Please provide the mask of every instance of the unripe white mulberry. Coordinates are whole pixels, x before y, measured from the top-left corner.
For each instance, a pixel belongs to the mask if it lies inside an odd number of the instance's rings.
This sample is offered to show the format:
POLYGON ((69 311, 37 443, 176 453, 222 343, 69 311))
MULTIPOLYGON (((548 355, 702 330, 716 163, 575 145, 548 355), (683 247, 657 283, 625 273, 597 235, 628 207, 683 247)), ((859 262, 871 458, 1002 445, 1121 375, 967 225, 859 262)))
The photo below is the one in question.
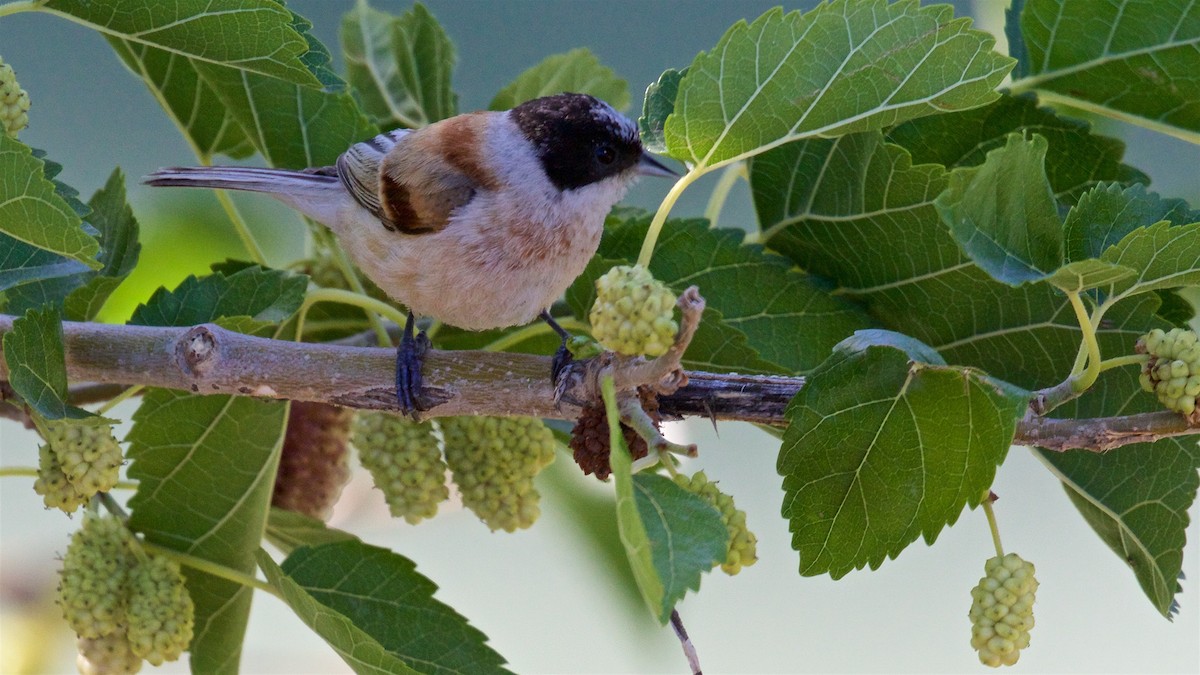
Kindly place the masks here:
POLYGON ((723 571, 730 575, 736 575, 744 567, 757 563, 756 547, 757 541, 756 535, 747 528, 745 511, 737 509, 732 496, 721 492, 715 482, 710 482, 703 470, 689 478, 683 475, 676 475, 673 480, 683 488, 703 498, 718 510, 729 534, 726 559, 721 566, 723 571))
POLYGON ((446 460, 465 504, 493 530, 501 529, 509 532, 530 527, 540 515, 540 496, 533 484, 535 476, 554 460, 555 444, 553 435, 540 419, 525 417, 491 417, 470 416, 441 418, 438 422, 444 436, 446 460))
POLYGON ((98 638, 77 638, 77 667, 81 675, 133 675, 141 670, 143 659, 132 652, 125 630, 120 629, 98 638))
POLYGON ((431 422, 416 423, 394 414, 359 413, 354 429, 353 442, 359 452, 360 461, 371 474, 377 487, 383 492, 392 516, 402 517, 412 525, 436 515, 439 504, 450 497, 446 481, 447 464, 443 460, 431 422))
POLYGON ((973 601, 969 614, 972 625, 971 644, 978 652, 981 663, 993 667, 1016 664, 1020 651, 1030 644, 1030 629, 1034 626, 1033 607, 1038 586, 1033 565, 1013 552, 1004 556, 990 559, 985 563, 985 575, 971 593, 973 601))
POLYGON ((85 495, 70 482, 65 474, 56 454, 52 451, 49 445, 41 445, 39 449, 39 459, 38 476, 34 483, 34 492, 43 497, 43 503, 48 508, 58 508, 67 513, 72 513, 90 499, 91 495, 85 495))
POLYGON ((134 538, 121 521, 114 517, 102 517, 85 514, 80 528, 73 536, 63 561, 58 600, 66 620, 73 630, 82 638, 97 638, 114 632, 126 624, 126 584, 129 573, 135 565, 134 538))
POLYGON ((90 424, 60 420, 46 421, 47 442, 57 458, 62 471, 78 492, 89 497, 99 492, 107 492, 117 484, 122 459, 122 450, 109 424, 90 424))
POLYGON ((639 265, 615 267, 596 280, 597 297, 589 315, 593 335, 605 348, 626 355, 660 356, 672 345, 679 327, 673 318, 676 296, 663 284, 655 279, 647 269, 639 265))
POLYGON ((127 636, 132 652, 155 666, 178 659, 188 647, 193 636, 194 622, 194 607, 178 563, 163 556, 150 554, 132 570, 129 576, 128 625, 127 636))
POLYGON ((0 123, 5 133, 11 137, 16 138, 19 132, 27 126, 30 101, 28 94, 19 85, 13 68, 0 58, 0 123))
POLYGON ((1197 410, 1197 399, 1200 395, 1200 345, 1195 331, 1174 328, 1169 331, 1154 329, 1137 340, 1136 351, 1148 354, 1150 358, 1143 367, 1139 380, 1144 391, 1155 393, 1162 404, 1169 409, 1187 416, 1195 422, 1200 422, 1200 414, 1197 410))

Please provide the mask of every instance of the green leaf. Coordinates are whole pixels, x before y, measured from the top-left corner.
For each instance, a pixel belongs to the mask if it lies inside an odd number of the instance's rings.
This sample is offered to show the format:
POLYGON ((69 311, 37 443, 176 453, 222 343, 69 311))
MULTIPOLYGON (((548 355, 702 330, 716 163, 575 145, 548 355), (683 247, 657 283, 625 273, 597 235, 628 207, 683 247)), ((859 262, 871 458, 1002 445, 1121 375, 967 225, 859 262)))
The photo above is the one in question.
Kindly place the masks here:
POLYGON ((908 121, 886 132, 886 139, 903 147, 911 153, 913 164, 939 164, 949 169, 983 164, 988 152, 1004 146, 1012 132, 1034 133, 1047 139, 1049 147, 1045 161, 1045 171, 1059 202, 1073 204, 1086 192, 1102 181, 1117 181, 1125 185, 1149 182, 1149 176, 1120 162, 1125 148, 1121 141, 1092 134, 1088 122, 1059 117, 1047 108, 1038 108, 1036 98, 1031 95, 1017 96, 1003 95, 991 104, 970 110, 930 116, 908 121))
MULTIPOLYGON (((77 274, 89 270, 87 266, 77 261, 66 258, 18 240, 0 232, 0 292, 26 284, 77 274)), ((0 293, 0 311, 5 308, 4 294, 0 293)))
POLYGON ((997 280, 1013 286, 1044 279, 1063 263, 1063 232, 1051 186, 1045 175, 1044 164, 1048 143, 1044 137, 1036 135, 1027 140, 1016 134, 1011 134, 1005 147, 989 152, 983 166, 956 169, 950 173, 948 187, 935 201, 935 206, 968 257, 997 280))
POLYGON ((108 41, 126 66, 148 86, 156 99, 202 160, 206 160, 220 153, 233 157, 245 157, 254 151, 241 127, 213 90, 200 76, 193 61, 185 55, 109 35, 108 41))
POLYGON ((4 134, 0 134, 0 232, 27 244, 75 260, 95 270, 103 265, 94 258, 101 248, 95 237, 83 229, 81 215, 73 206, 74 191, 51 180, 61 167, 45 162, 28 147, 4 134))
MULTIPOLYGON (((1200 480, 1195 467, 1200 466, 1200 451, 1194 439, 1170 438, 1155 442, 1129 445, 1104 453, 1039 451, 1039 457, 1062 482, 1068 496, 1092 528, 1120 559, 1126 562, 1154 607, 1168 619, 1175 611, 1189 515, 1200 480)), ((1084 418, 1134 414, 1160 409, 1153 396, 1140 391, 1136 369, 1116 369, 1103 373, 1095 386, 1083 397, 1055 410, 1056 415, 1084 418)))
POLYGON ((982 106, 998 97, 994 90, 1013 65, 1013 60, 993 52, 994 37, 970 28, 970 19, 954 19, 952 8, 944 4, 920 8, 915 1, 872 0, 863 2, 833 2, 803 14, 773 9, 749 25, 742 21, 730 28, 711 52, 699 54, 680 83, 674 113, 666 120, 665 135, 670 156, 704 168, 745 158, 780 144, 807 137, 837 135, 885 127, 919 116, 982 106))
POLYGON ((307 47, 303 61, 321 88, 309 87, 286 80, 193 60, 193 65, 203 80, 242 128, 251 144, 260 152, 272 167, 301 168, 331 165, 346 148, 375 134, 377 130, 364 115, 342 81, 329 69, 330 53, 310 32, 311 24, 299 15, 291 14, 290 29, 305 40, 307 47))
POLYGON ((1046 99, 1152 128, 1196 142, 1200 139, 1200 83, 1194 78, 1200 67, 1200 8, 1190 3, 1165 3, 1152 0, 1116 0, 1100 3, 1053 0, 1027 0, 1020 16, 1028 76, 1012 83, 1015 90, 1036 90, 1046 99))
POLYGON ((638 120, 641 140, 646 150, 655 153, 665 153, 667 148, 664 132, 665 122, 673 111, 680 82, 689 70, 685 68, 681 70, 671 69, 664 71, 657 81, 648 86, 644 95, 642 116, 638 120))
POLYGON ((321 84, 306 66, 304 59, 308 46, 291 22, 291 14, 278 2, 271 0, 173 0, 148 4, 139 0, 109 0, 105 2, 90 0, 46 0, 45 9, 70 16, 107 36, 181 55, 194 61, 232 69, 248 75, 254 74, 282 79, 306 87, 319 88, 321 84))
POLYGON ((49 304, 61 306, 65 320, 88 321, 95 317, 108 297, 136 266, 140 250, 138 240, 138 225, 127 203, 123 173, 117 168, 110 176, 105 186, 94 195, 89 203, 89 223, 97 229, 101 248, 98 260, 104 266, 97 270, 85 270, 72 275, 62 276, 20 286, 9 293, 7 311, 14 312, 49 304))
POLYGON ((611 447, 610 460, 615 493, 618 531, 634 578, 643 600, 653 616, 664 624, 669 618, 670 610, 666 600, 666 589, 654 561, 654 549, 639 510, 632 474, 632 461, 620 427, 620 419, 612 377, 608 376, 602 380, 601 387, 610 434, 611 447))
POLYGON ((589 94, 606 102, 619 111, 629 107, 630 99, 627 82, 616 75, 614 71, 600 63, 598 58, 587 48, 577 48, 566 53, 549 56, 539 63, 525 71, 499 92, 489 105, 490 110, 502 111, 536 98, 566 92, 589 94))
MULTIPOLYGON (((139 481, 136 494, 129 500, 131 528, 145 534, 148 541, 249 574, 253 572, 269 509, 288 408, 287 403, 221 395, 200 396, 165 390, 148 391, 133 419, 133 427, 128 436, 129 478, 139 481)), ((253 589, 189 568, 188 587, 196 606, 195 636, 191 645, 191 665, 194 672, 236 672, 252 596, 253 589)))
MULTIPOLYGON (((320 603, 302 587, 285 574, 267 554, 261 550, 258 554, 259 565, 268 581, 279 590, 283 600, 301 620, 323 638, 357 674, 391 674, 406 675, 421 672, 412 669, 402 660, 388 651, 373 637, 361 629, 347 616, 320 603)), ((347 565, 353 565, 358 561, 346 560, 347 565)))
POLYGON ((313 546, 347 540, 358 540, 354 535, 339 529, 328 527, 323 521, 295 512, 273 507, 269 513, 265 536, 287 555, 301 546, 313 546))
POLYGON ((1131 267, 1103 262, 1099 260, 1088 259, 1066 264, 1045 278, 1048 283, 1063 291, 1076 293, 1095 288, 1109 286, 1123 279, 1136 275, 1136 271, 1131 267))
POLYGON ((1177 225, 1200 221, 1200 212, 1192 212, 1182 199, 1165 199, 1139 185, 1126 187, 1113 183, 1102 183, 1083 195, 1067 215, 1063 226, 1067 259, 1072 261, 1099 258, 1107 249, 1116 244, 1136 229, 1164 221, 1177 225))
POLYGON ((811 374, 784 414, 789 422, 777 464, 785 492, 782 513, 789 521, 793 548, 800 553, 800 572, 804 575, 830 574, 835 579, 867 564, 876 569, 888 557, 895 557, 920 535, 931 544, 943 527, 956 521, 964 506, 975 506, 994 478, 996 466, 1003 460, 1028 400, 1028 393, 971 369, 930 365, 912 361, 904 351, 888 346, 871 346, 860 352, 838 351, 811 374))
POLYGON ((677 602, 681 600, 687 591, 699 589, 701 575, 725 561, 729 535, 719 512, 702 498, 686 490, 667 478, 654 474, 643 472, 632 476, 632 485, 638 513, 650 545, 653 564, 664 589, 662 603, 656 614, 659 621, 665 624, 677 602))
MULTIPOLYGON (((654 275, 677 293, 697 284, 709 307, 684 360, 690 367, 742 372, 806 372, 824 360, 834 345, 856 330, 869 327, 872 322, 858 306, 829 294, 820 281, 797 270, 789 260, 766 252, 761 245, 744 243, 744 230, 709 228, 705 220, 668 220, 649 268, 654 275), (740 343, 757 352, 760 358, 738 363, 746 354, 740 343), (722 349, 735 349, 722 355, 722 349)), ((568 293, 568 300, 579 319, 585 319, 594 299, 594 280, 618 260, 630 265, 636 259, 650 222, 649 214, 631 210, 618 210, 608 219, 597 257, 568 293)))
POLYGON ((229 276, 217 273, 201 278, 189 276, 172 291, 160 288, 147 302, 135 309, 129 323, 136 325, 165 326, 189 326, 226 317, 249 317, 254 322, 238 324, 240 328, 252 330, 282 322, 296 312, 302 302, 307 286, 307 277, 279 270, 266 270, 255 266, 244 269, 229 276))
POLYGON ((451 74, 456 60, 454 46, 442 27, 422 4, 416 3, 411 10, 396 16, 372 8, 363 0, 343 17, 340 36, 346 64, 347 80, 355 89, 364 110, 375 124, 387 130, 398 126, 416 128, 454 115, 457 111, 457 96, 451 88, 451 74))
POLYGON ((282 585, 289 602, 304 621, 319 632, 359 672, 391 672, 389 663, 399 660, 421 673, 506 673, 504 659, 486 644, 488 638, 450 607, 432 598, 437 585, 416 571, 414 562, 385 549, 350 540, 296 549, 283 563, 280 570, 291 583, 282 585), (343 618, 359 629, 347 635, 343 618))
POLYGON ((868 329, 857 331, 851 336, 843 340, 835 346, 834 352, 844 354, 849 356, 863 351, 872 346, 883 346, 895 348, 903 352, 913 361, 930 365, 941 366, 947 365, 945 360, 934 350, 927 345, 910 336, 892 331, 880 329, 868 329))
POLYGON ((1161 221, 1152 225, 1134 230, 1104 252, 1101 257, 1102 261, 1130 268, 1137 271, 1135 277, 1125 277, 1112 284, 1111 292, 1126 297, 1155 290, 1200 285, 1200 222, 1185 225, 1173 226, 1168 221, 1161 221))
MULTIPOLYGON (((1060 292, 1046 283, 1013 287, 997 282, 965 256, 934 209, 933 201, 946 185, 946 172, 940 165, 914 165, 906 149, 885 143, 878 133, 871 132, 830 139, 818 139, 787 144, 755 158, 750 164, 751 185, 765 245, 832 285, 835 296, 863 303, 876 325, 914 337, 936 349, 948 363, 972 366, 1030 390, 1054 384, 1073 367, 1081 339, 1077 320, 1060 292)), ((1123 309, 1101 325, 1099 332, 1130 344, 1146 329, 1144 323, 1126 320, 1123 309)), ((1068 165, 1062 157, 1085 145, 1086 138, 1067 132, 1051 135, 1046 165, 1068 165)), ((993 128, 1009 129, 1021 116, 962 124, 962 135, 989 144, 993 128)), ((1125 173, 1118 153, 1094 166, 1089 182, 1114 180, 1125 173)), ((1068 182, 1054 185, 1056 192, 1079 183, 1071 170, 1058 175, 1068 182)))
POLYGON ((61 321, 58 311, 52 308, 29 309, 23 317, 14 319, 11 330, 4 334, 2 344, 9 384, 36 413, 47 419, 78 418, 89 417, 91 413, 67 404, 68 387, 61 321))

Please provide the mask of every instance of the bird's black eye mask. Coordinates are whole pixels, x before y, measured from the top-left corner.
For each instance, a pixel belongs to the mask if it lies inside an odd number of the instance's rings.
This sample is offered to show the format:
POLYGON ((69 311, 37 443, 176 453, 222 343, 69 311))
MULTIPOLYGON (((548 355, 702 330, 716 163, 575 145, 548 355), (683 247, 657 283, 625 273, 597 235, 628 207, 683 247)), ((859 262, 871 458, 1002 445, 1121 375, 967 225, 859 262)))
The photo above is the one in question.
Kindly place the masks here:
POLYGON ((577 189, 629 170, 641 160, 643 149, 631 125, 594 97, 578 94, 563 94, 528 101, 512 109, 511 115, 523 135, 534 145, 548 177, 559 190, 577 189))

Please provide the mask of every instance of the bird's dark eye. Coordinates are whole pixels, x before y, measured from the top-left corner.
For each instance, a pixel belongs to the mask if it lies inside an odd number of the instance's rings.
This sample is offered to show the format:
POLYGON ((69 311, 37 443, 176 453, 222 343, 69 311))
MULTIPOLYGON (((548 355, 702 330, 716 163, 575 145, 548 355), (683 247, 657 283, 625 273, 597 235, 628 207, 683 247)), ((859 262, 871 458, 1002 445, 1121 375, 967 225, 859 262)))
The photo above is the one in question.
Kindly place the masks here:
POLYGON ((601 144, 596 147, 595 152, 596 159, 602 164, 607 165, 612 164, 616 159, 616 151, 610 144, 601 144))

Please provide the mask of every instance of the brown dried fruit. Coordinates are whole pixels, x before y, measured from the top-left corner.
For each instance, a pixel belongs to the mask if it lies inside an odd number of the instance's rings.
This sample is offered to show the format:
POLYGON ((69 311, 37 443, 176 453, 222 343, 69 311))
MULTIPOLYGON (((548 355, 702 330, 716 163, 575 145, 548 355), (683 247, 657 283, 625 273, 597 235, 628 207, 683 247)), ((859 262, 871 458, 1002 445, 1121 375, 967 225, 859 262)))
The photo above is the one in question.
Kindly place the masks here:
POLYGON ((327 519, 343 488, 350 478, 348 441, 354 414, 352 410, 321 403, 294 401, 292 405, 271 505, 323 520, 327 519))
MULTIPOLYGON (((611 451, 609 432, 604 405, 600 404, 587 404, 584 408, 572 431, 572 437, 569 444, 576 462, 586 475, 593 474, 600 480, 606 480, 611 473, 611 468, 609 456, 611 451)), ((648 448, 646 441, 631 428, 622 423, 621 428, 632 458, 637 459, 647 456, 648 448)), ((661 423, 661 417, 658 412, 658 403, 657 396, 649 387, 639 387, 638 394, 643 408, 654 422, 657 429, 661 423)))

